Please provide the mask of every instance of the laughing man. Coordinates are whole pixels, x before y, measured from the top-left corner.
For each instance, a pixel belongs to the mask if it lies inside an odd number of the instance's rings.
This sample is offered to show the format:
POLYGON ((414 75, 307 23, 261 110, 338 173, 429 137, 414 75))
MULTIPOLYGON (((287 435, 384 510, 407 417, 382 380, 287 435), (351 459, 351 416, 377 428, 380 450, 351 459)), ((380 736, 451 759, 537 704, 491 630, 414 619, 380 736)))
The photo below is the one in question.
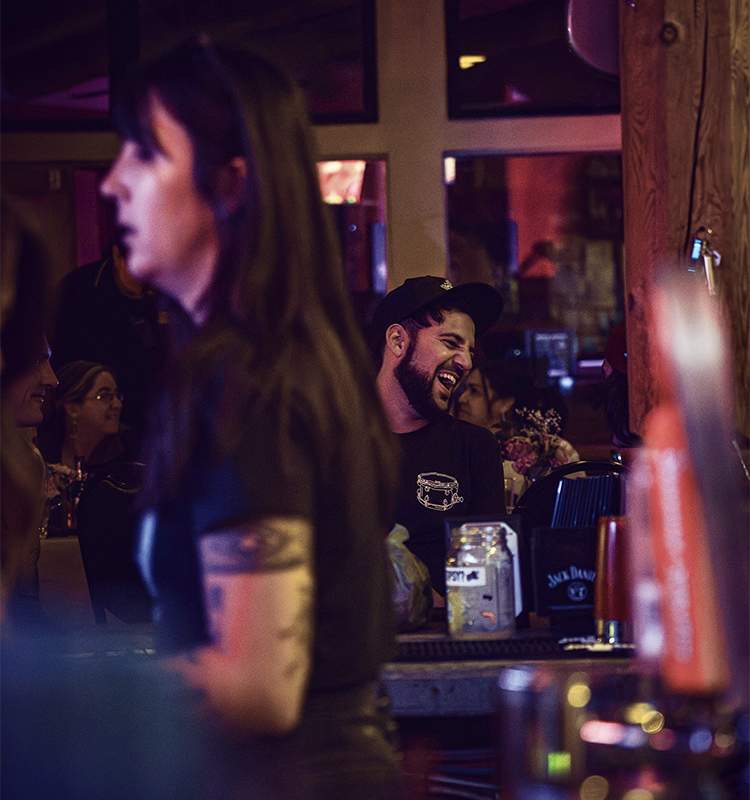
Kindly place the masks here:
POLYGON ((395 520, 409 531, 408 547, 428 566, 433 588, 442 597, 445 593, 445 520, 451 516, 480 516, 505 513, 502 459, 497 441, 490 431, 450 416, 448 410, 452 394, 472 367, 475 340, 490 328, 499 317, 503 303, 501 295, 486 283, 470 283, 454 287, 445 278, 426 276, 409 279, 385 297, 376 309, 368 333, 378 366, 377 386, 392 429, 399 437, 403 454, 395 520))

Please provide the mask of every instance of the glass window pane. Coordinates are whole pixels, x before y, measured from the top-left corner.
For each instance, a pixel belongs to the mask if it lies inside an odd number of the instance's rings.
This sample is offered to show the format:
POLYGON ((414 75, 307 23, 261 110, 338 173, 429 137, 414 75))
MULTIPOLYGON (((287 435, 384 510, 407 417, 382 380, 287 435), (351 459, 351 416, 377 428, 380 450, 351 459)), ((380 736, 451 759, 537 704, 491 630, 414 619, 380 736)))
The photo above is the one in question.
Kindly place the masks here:
POLYGON ((612 112, 619 110, 619 79, 605 75, 587 64, 572 51, 567 35, 566 0, 446 0, 446 22, 448 65, 448 103, 450 118, 504 116, 511 115, 612 112))
POLYGON ((575 153, 538 156, 511 156, 455 157, 455 178, 447 186, 450 265, 450 277, 456 284, 480 279, 496 286, 505 296, 505 308, 495 337, 504 357, 518 350, 531 357, 530 347, 541 346, 539 337, 527 335, 525 331, 574 330, 579 360, 601 357, 612 323, 623 315, 623 224, 621 158, 619 154, 575 153))
POLYGON ((347 285, 351 294, 359 321, 364 325, 369 321, 376 305, 386 292, 388 275, 386 231, 386 163, 384 159, 327 161, 317 163, 323 197, 329 205, 341 245, 347 285))
POLYGON ((343 0, 321 3, 308 0, 245 0, 156 0, 152 2, 79 0, 72 4, 31 0, 3 7, 2 44, 2 116, 5 129, 108 129, 110 76, 114 85, 138 53, 146 57, 193 33, 204 32, 214 36, 230 35, 248 41, 288 70, 304 88, 315 123, 372 122, 377 121, 377 88, 375 35, 375 0, 343 0))
POLYGON ((604 376, 601 370, 603 352, 613 323, 623 318, 623 227, 621 159, 619 153, 565 153, 556 155, 463 157, 455 153, 455 170, 446 170, 450 261, 449 276, 455 284, 481 279, 498 287, 506 301, 500 320, 480 341, 479 356, 495 362, 495 369, 505 370, 512 386, 514 374, 531 381, 561 415, 562 433, 581 458, 609 458, 613 445, 605 414, 604 376))
POLYGON ((162 2, 140 3, 141 53, 147 53, 191 32, 202 31, 215 36, 230 34, 255 46, 290 72, 305 90, 313 119, 319 123, 376 121, 377 117, 375 62, 374 0, 341 0, 335 3, 316 3, 309 0, 248 0, 240 4, 233 0, 166 0, 162 2))

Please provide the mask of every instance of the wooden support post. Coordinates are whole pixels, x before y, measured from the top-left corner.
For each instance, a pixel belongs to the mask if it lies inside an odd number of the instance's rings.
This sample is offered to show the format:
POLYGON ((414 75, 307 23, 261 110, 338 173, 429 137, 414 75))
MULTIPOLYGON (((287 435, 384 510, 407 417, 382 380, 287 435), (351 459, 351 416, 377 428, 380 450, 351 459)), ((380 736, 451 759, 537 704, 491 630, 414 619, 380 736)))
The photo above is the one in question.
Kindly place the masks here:
POLYGON ((747 4, 740 0, 709 0, 691 5, 677 0, 627 0, 621 4, 621 73, 625 218, 625 259, 631 428, 641 432, 644 417, 659 399, 653 343, 645 320, 650 287, 664 269, 685 269, 694 232, 703 225, 712 229, 711 245, 723 256, 717 275, 718 301, 732 333, 737 369, 738 426, 747 433, 748 401, 747 371, 748 269, 748 197, 747 38, 733 27, 739 21, 747 32, 747 4))
POLYGON ((737 394, 738 429, 746 436, 750 436, 750 354, 749 350, 750 330, 750 4, 745 0, 730 0, 731 110, 730 118, 732 147, 733 207, 733 263, 729 266, 734 293, 734 312, 730 320, 734 345, 737 394))

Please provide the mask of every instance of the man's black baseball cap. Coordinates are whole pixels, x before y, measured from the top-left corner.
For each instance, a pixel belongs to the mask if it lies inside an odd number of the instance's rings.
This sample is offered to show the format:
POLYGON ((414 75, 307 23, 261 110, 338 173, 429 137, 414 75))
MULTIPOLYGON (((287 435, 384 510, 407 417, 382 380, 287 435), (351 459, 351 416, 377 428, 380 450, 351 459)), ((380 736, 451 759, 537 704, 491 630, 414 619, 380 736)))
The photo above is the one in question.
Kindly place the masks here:
POLYGON ((499 317, 503 307, 503 296, 493 287, 486 283, 478 282, 461 284, 454 287, 447 278, 432 276, 424 276, 409 279, 386 295, 376 308, 367 331, 368 342, 373 350, 377 351, 389 327, 410 317, 428 306, 441 305, 455 301, 460 301, 468 308, 468 312, 475 325, 475 334, 477 339, 493 326, 499 317))

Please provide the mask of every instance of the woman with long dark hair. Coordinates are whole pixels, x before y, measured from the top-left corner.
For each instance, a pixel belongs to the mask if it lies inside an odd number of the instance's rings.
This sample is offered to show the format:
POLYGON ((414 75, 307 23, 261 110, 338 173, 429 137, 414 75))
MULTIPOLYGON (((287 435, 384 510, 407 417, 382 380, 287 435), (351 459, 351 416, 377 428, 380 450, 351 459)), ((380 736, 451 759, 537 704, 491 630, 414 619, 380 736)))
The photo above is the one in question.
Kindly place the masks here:
POLYGON ((269 62, 238 45, 198 40, 185 43, 138 69, 121 93, 115 120, 125 142, 101 190, 116 201, 130 273, 170 298, 174 350, 150 427, 139 560, 155 600, 161 648, 178 656, 171 662, 204 696, 208 707, 232 734, 223 751, 239 754, 222 769, 226 796, 305 798, 388 798, 400 793, 397 764, 374 688, 381 664, 391 653, 393 634, 385 539, 389 528, 394 480, 393 444, 375 390, 371 362, 350 305, 332 223, 321 199, 304 96, 294 82, 269 62))
POLYGON ((103 467, 116 459, 125 460, 133 455, 128 450, 129 438, 127 432, 120 424, 120 414, 124 399, 111 368, 95 362, 73 361, 57 370, 58 381, 52 410, 37 429, 38 446, 48 464, 58 464, 74 469, 77 457, 82 459, 82 465, 88 471, 103 467))

